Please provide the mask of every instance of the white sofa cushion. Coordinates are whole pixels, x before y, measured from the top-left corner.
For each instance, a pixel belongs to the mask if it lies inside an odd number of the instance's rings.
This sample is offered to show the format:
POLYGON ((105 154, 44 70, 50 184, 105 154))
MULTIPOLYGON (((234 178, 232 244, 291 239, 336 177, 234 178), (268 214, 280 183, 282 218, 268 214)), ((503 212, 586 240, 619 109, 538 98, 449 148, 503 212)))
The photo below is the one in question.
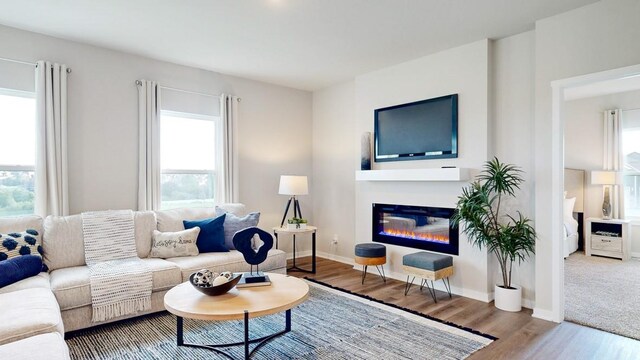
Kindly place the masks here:
POLYGON ((30 277, 9 285, 2 288, 0 288, 0 294, 21 290, 35 288, 39 288, 50 289, 50 278, 49 274, 45 272, 42 272, 37 275, 30 277))
MULTIPOLYGON (((245 272, 250 271, 250 266, 244 259, 243 255, 238 250, 230 250, 229 252, 219 253, 221 252, 202 253, 194 257, 181 257, 169 258, 166 260, 174 263, 179 266, 182 272, 182 281, 188 281, 189 276, 194 272, 201 269, 208 269, 214 272, 230 271, 233 272, 245 272)), ((260 271, 268 271, 286 267, 286 254, 281 250, 272 249, 268 253, 267 259, 259 267, 260 271)))
MULTIPOLYGON (((43 239, 44 257, 46 265, 52 270, 85 265, 84 243, 82 229, 82 219, 81 215, 72 215, 70 216, 48 216, 44 221, 44 234, 43 239)), ((135 211, 134 216, 136 245, 137 253, 140 258, 144 258, 148 257, 151 248, 152 234, 156 227, 156 222, 155 213, 151 211, 135 211)))
POLYGON ((62 335, 56 332, 53 333, 41 334, 0 346, 0 359, 23 360, 65 360, 70 359, 69 351, 62 335))
POLYGON ((53 332, 57 332, 64 335, 64 330, 59 307, 55 297, 50 289, 38 288, 26 289, 0 294, 0 317, 1 321, 0 332, 0 345, 16 341, 33 336, 53 332))
MULTIPOLYGON (((84 306, 91 305, 90 271, 87 266, 77 266, 66 268, 58 269, 51 272, 51 288, 62 310, 72 309, 84 306)), ((168 289, 182 282, 181 272, 177 265, 171 262, 161 259, 142 259, 150 268, 152 272, 152 291, 159 291, 168 289)))
MULTIPOLYGON (((157 230, 163 232, 174 232, 184 230, 183 220, 198 220, 217 217, 215 208, 181 208, 179 209, 156 211, 157 225, 157 230)), ((227 204, 216 205, 228 212, 229 212, 238 216, 244 216, 246 212, 244 204, 236 203, 229 203, 227 204)))

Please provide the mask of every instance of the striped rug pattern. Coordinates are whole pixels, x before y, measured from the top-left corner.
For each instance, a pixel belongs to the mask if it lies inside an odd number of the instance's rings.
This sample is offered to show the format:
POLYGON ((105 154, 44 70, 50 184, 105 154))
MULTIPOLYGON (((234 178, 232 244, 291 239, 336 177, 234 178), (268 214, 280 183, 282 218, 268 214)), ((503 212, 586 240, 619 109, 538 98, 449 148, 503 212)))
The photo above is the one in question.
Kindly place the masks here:
MULTIPOLYGON (((310 283, 311 290, 310 299, 292 310, 292 331, 270 342, 255 353, 252 359, 463 359, 492 342, 491 336, 479 334, 442 323, 399 309, 355 296, 333 289, 310 283)), ((73 333, 67 341, 72 359, 224 359, 219 354, 203 349, 177 347, 175 343, 176 321, 173 315, 166 313, 159 313, 73 333)), ((240 341, 243 333, 242 321, 212 322, 185 319, 185 341, 210 344, 240 341)), ((282 330, 284 326, 284 313, 250 320, 251 338, 282 330)), ((236 358, 243 358, 242 346, 226 349, 236 358)))

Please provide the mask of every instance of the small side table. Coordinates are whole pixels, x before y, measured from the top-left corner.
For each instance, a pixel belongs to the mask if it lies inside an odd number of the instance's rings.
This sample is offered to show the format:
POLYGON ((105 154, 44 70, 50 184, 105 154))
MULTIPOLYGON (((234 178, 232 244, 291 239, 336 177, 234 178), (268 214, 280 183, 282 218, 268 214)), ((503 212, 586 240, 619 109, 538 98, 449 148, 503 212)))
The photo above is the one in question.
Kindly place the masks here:
POLYGON ((316 234, 317 228, 313 226, 308 226, 304 229, 289 230, 288 228, 274 227, 273 230, 276 240, 276 248, 277 250, 279 245, 279 241, 278 234, 291 234, 293 242, 293 266, 287 269, 289 271, 296 271, 309 273, 316 274, 316 234), (308 270, 300 268, 296 265, 296 235, 306 234, 310 233, 312 237, 312 269, 308 270))

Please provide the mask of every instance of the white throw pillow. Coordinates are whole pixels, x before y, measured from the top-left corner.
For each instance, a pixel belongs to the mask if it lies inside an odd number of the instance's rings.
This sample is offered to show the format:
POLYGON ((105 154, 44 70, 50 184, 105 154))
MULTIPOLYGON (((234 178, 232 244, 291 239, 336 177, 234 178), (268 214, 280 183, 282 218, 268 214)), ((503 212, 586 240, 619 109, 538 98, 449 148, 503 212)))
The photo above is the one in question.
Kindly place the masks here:
POLYGON ((575 197, 567 199, 564 199, 564 210, 563 215, 564 219, 573 219, 573 212, 576 199, 575 197))
POLYGON ((155 258, 164 258, 190 256, 197 256, 199 253, 196 243, 200 230, 199 226, 186 230, 174 232, 161 232, 154 229, 153 236, 153 242, 151 250, 150 257, 155 258))

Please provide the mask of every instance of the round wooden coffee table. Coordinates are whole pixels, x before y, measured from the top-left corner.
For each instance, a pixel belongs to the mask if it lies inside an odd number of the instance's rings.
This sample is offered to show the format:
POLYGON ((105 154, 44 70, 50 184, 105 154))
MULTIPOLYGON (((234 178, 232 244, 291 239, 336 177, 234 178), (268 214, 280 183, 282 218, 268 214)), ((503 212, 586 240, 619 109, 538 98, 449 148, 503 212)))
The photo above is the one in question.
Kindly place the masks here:
POLYGON ((226 294, 218 296, 208 296, 199 292, 188 282, 183 283, 173 288, 166 293, 164 299, 165 308, 177 317, 177 345, 204 348, 212 350, 231 358, 232 356, 217 348, 244 345, 245 360, 249 358, 253 353, 269 341, 291 330, 291 309, 306 300, 309 294, 309 286, 302 280, 290 276, 272 273, 267 273, 272 285, 244 288, 240 289, 234 288, 226 294), (244 319, 244 341, 234 343, 209 345, 185 343, 183 337, 183 318, 214 321, 237 320, 244 319), (261 338, 249 339, 249 319, 278 313, 285 310, 285 330, 261 338), (259 343, 250 351, 249 345, 253 343, 259 343))

